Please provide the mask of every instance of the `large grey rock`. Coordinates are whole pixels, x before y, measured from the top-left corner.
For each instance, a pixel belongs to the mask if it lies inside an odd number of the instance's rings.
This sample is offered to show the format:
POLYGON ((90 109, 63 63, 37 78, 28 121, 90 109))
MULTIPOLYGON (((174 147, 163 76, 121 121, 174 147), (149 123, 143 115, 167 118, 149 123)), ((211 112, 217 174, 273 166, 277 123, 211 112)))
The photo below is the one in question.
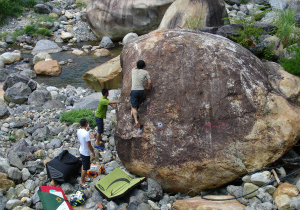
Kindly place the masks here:
POLYGON ((25 188, 31 191, 33 191, 36 187, 35 181, 31 180, 27 180, 24 185, 25 188))
POLYGON ((11 87, 15 84, 19 82, 23 82, 24 84, 28 84, 28 83, 30 80, 30 78, 24 76, 17 73, 13 73, 13 74, 8 75, 3 85, 3 90, 6 91, 8 87, 9 88, 11 87))
POLYGON ((13 102, 18 104, 22 104, 27 101, 27 100, 29 96, 32 92, 30 88, 25 84, 23 82, 19 82, 14 85, 6 90, 4 95, 4 99, 9 102, 13 102))
POLYGON ((49 128, 46 126, 42 127, 44 128, 39 128, 35 130, 32 134, 33 139, 41 141, 47 138, 50 132, 49 128))
POLYGON ((50 92, 46 90, 36 90, 34 91, 29 95, 28 100, 28 104, 31 105, 37 105, 41 106, 45 104, 44 103, 52 99, 50 92))
POLYGON ((22 171, 22 179, 23 181, 27 181, 31 176, 31 175, 29 171, 27 168, 23 168, 22 171))
POLYGON ((225 6, 224 2, 220 0, 177 0, 171 4, 171 5, 167 10, 160 24, 159 29, 168 29, 183 28, 187 28, 191 29, 198 30, 204 27, 221 26, 225 24, 224 18, 228 17, 225 6))
POLYGON ((45 167, 44 166, 42 161, 28 161, 25 166, 26 166, 26 167, 30 172, 31 173, 39 173, 43 171, 45 167))
POLYGON ((63 49, 59 47, 55 42, 47 40, 41 40, 37 42, 36 45, 32 51, 31 54, 36 55, 41 52, 52 53, 61 52, 62 50, 63 49))
POLYGON ((105 163, 107 163, 111 161, 113 156, 112 157, 112 153, 111 150, 105 150, 103 154, 102 155, 102 161, 105 163))
POLYGON ((256 185, 261 186, 271 181, 270 177, 267 174, 263 173, 256 173, 252 175, 251 176, 251 182, 256 185))
POLYGON ((7 174, 9 178, 15 181, 17 181, 21 180, 22 177, 22 173, 19 169, 14 167, 10 167, 7 171, 7 174))
POLYGON ((15 73, 16 73, 19 71, 15 69, 1 69, 0 67, 0 82, 4 82, 9 75, 15 73))
POLYGON ((117 1, 113 3, 109 0, 96 0, 90 2, 87 7, 87 22, 92 30, 96 36, 100 39, 105 36, 109 37, 114 41, 121 41, 126 34, 133 31, 139 35, 147 33, 155 29, 159 26, 161 20, 166 10, 171 3, 176 0, 161 0, 143 1, 139 0, 127 1, 117 1))
POLYGON ((0 47, 3 48, 7 48, 8 44, 6 42, 0 41, 0 47))
POLYGON ((9 160, 6 158, 4 158, 0 157, 0 172, 5 173, 6 173, 7 170, 11 167, 9 163, 9 160))
POLYGON ((47 144, 46 148, 53 149, 59 148, 62 144, 62 140, 55 138, 54 139, 53 138, 49 144, 47 144))
POLYGON ((0 103, 0 119, 2 119, 7 117, 11 114, 10 113, 8 109, 7 105, 1 102, 0 103))
POLYGON ((232 36, 235 36, 237 33, 239 29, 244 29, 243 26, 236 24, 228 24, 223 26, 218 29, 217 34, 228 38, 232 36))
POLYGON ((51 9, 45 4, 36 4, 34 7, 34 11, 37 13, 45 14, 49 14, 51 11, 51 9))

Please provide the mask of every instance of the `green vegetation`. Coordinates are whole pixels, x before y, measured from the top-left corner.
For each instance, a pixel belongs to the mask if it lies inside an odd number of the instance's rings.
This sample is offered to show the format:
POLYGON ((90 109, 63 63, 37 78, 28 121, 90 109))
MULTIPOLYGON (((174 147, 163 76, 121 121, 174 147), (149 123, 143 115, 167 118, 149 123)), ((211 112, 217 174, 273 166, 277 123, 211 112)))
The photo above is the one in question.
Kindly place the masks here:
POLYGON ((79 8, 86 8, 87 5, 83 3, 76 3, 76 6, 79 8))
POLYGON ((12 142, 16 142, 17 137, 16 136, 14 133, 10 133, 12 134, 8 134, 8 140, 12 142))
POLYGON ((280 38, 282 43, 284 47, 286 47, 295 43, 298 41, 296 35, 297 33, 295 25, 294 18, 296 10, 291 8, 282 11, 278 11, 277 14, 277 18, 273 19, 275 24, 278 28, 276 35, 276 36, 280 38))
POLYGON ((26 2, 25 0, 24 6, 29 8, 33 8, 37 3, 36 0, 27 0, 26 2))
POLYGON ((292 55, 292 57, 291 59, 285 58, 280 59, 279 62, 284 69, 290 73, 297 75, 300 75, 300 67, 299 69, 300 63, 300 43, 296 44, 294 44, 294 45, 287 48, 288 53, 292 55))
POLYGON ((21 4, 22 4, 22 0, 0 0, 0 24, 4 23, 5 19, 7 16, 11 16, 18 17, 23 12, 23 8, 21 4))
POLYGON ((87 120, 92 128, 96 127, 96 123, 94 119, 94 113, 92 110, 88 109, 74 109, 68 112, 65 112, 61 114, 60 121, 65 121, 70 123, 71 124, 75 123, 75 122, 79 123, 79 121, 83 118, 87 119, 87 120))

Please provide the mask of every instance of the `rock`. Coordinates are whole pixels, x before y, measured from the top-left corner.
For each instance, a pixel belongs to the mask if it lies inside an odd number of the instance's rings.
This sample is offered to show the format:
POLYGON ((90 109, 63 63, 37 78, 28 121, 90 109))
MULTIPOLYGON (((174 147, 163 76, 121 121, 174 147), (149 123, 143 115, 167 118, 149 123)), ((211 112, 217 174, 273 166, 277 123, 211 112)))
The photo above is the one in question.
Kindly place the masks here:
POLYGON ((55 138, 51 140, 51 141, 47 146, 47 148, 55 149, 61 147, 62 143, 63 142, 59 139, 55 138))
POLYGON ((94 33, 99 39, 105 36, 107 36, 114 41, 118 41, 123 39, 126 34, 133 31, 138 34, 144 34, 156 29, 159 25, 166 10, 171 3, 176 0, 161 0, 145 1, 142 3, 138 0, 134 0, 129 2, 121 1, 116 2, 112 5, 110 0, 96 0, 98 1, 93 1, 88 5, 86 9, 87 13, 87 22, 94 33))
POLYGON ((74 192, 74 188, 71 184, 67 183, 63 183, 61 186, 63 190, 65 193, 66 194, 70 194, 74 192))
POLYGON ((22 178, 22 174, 20 170, 19 169, 14 167, 10 167, 7 171, 8 177, 13 180, 16 181, 20 180, 22 178))
POLYGON ((293 197, 297 196, 299 193, 299 191, 296 186, 293 185, 286 182, 282 184, 278 187, 273 195, 274 200, 276 200, 276 197, 282 195, 288 195, 290 198, 293 197))
POLYGON ((42 39, 44 40, 39 40, 36 44, 36 45, 32 51, 31 54, 36 55, 41 52, 52 53, 61 52, 62 50, 63 49, 59 47, 55 42, 48 40, 42 39))
POLYGON ((36 73, 32 70, 27 69, 29 70, 24 70, 21 72, 20 73, 21 75, 29 78, 32 79, 37 77, 36 73))
POLYGON ((19 51, 17 52, 7 52, 0 55, 0 61, 1 61, 5 64, 11 64, 15 62, 20 61, 22 59, 21 54, 19 51))
POLYGON ((37 64, 39 61, 52 60, 54 59, 52 57, 49 53, 45 52, 40 52, 36 54, 33 59, 33 65, 37 64))
POLYGON ((7 48, 8 46, 8 44, 6 42, 0 41, 0 47, 3 48, 7 48))
POLYGON ((12 187, 15 187, 15 185, 14 181, 13 181, 9 179, 2 179, 1 177, 0 182, 0 188, 5 189, 6 191, 12 187))
POLYGON ((255 191, 255 192, 252 191, 257 190, 259 187, 251 183, 245 183, 243 189, 243 195, 247 194, 251 192, 252 192, 254 192, 246 196, 244 197, 250 199, 257 195, 257 191, 255 191))
POLYGON ((58 76, 60 75, 62 70, 61 66, 58 62, 57 60, 48 60, 46 61, 40 61, 36 64, 34 66, 34 72, 35 70, 36 74, 41 75, 54 76, 58 76))
POLYGON ((251 176, 251 182, 256 185, 260 186, 264 185, 269 182, 271 181, 270 176, 269 176, 265 173, 256 173, 252 175, 251 176))
POLYGON ((9 116, 10 114, 9 110, 8 109, 6 104, 2 102, 0 102, 0 119, 3 119, 9 116))
POLYGON ((300 96, 298 95, 300 92, 300 78, 294 76, 286 71, 278 64, 274 62, 265 62, 265 65, 267 69, 272 87, 281 93, 289 100, 290 100, 298 106, 300 106, 300 96))
POLYGON ((64 104, 65 103, 60 102, 62 101, 54 100, 49 100, 51 101, 46 101, 43 106, 44 109, 64 109, 66 108, 64 104))
POLYGON ((7 201, 7 200, 0 191, 0 209, 3 210, 4 210, 6 205, 5 205, 7 201))
POLYGON ((149 205, 145 203, 140 203, 142 204, 139 204, 136 210, 151 210, 151 209, 150 205, 149 205))
POLYGON ((218 29, 217 34, 225 37, 230 38, 231 36, 235 36, 237 33, 239 29, 244 29, 243 26, 236 24, 227 24, 223 26, 218 29))
POLYGON ((9 200, 6 204, 6 208, 9 210, 13 209, 18 206, 22 206, 22 202, 20 200, 14 199, 13 200, 9 200))
POLYGON ((9 102, 18 103, 16 104, 21 104, 27 101, 27 100, 29 96, 32 92, 30 88, 25 84, 23 82, 19 82, 14 85, 6 90, 4 95, 4 99, 9 102))
POLYGON ((33 191, 36 187, 36 185, 34 181, 32 180, 27 180, 24 185, 25 188, 31 191, 33 191))
POLYGON ((154 180, 150 178, 147 179, 148 186, 147 195, 150 199, 151 200, 158 201, 162 199, 163 197, 163 191, 161 186, 154 180))
POLYGON ((65 15, 68 19, 72 19, 74 16, 71 12, 67 11, 66 10, 65 15))
POLYGON ((6 173, 6 172, 10 167, 10 166, 9 162, 7 158, 4 158, 0 157, 0 172, 6 173))
POLYGON ((122 42, 123 46, 124 45, 130 40, 135 38, 139 36, 135 33, 131 32, 127 34, 126 35, 123 39, 122 42))
POLYGON ((122 69, 120 65, 120 56, 118 56, 97 67, 91 70, 90 70, 83 74, 83 79, 86 83, 90 89, 93 89, 97 91, 101 91, 103 88, 112 89, 117 89, 122 87, 122 69))
POLYGON ((23 168, 22 171, 22 179, 23 181, 27 181, 31 176, 31 175, 29 171, 27 168, 23 168))
POLYGON ((288 6, 288 2, 285 0, 269 0, 268 2, 271 6, 272 10, 276 11, 277 10, 283 10, 287 8, 288 6))
MULTIPOLYGON (((206 209, 213 209, 232 210, 244 210, 245 206, 241 204, 237 201, 236 200, 222 201, 213 201, 201 199, 200 197, 196 197, 182 200, 178 200, 173 204, 174 208, 178 210, 191 209, 205 210, 206 209)), ((223 199, 234 198, 231 196, 206 196, 206 198, 215 199, 223 199)))
POLYGON ((148 200, 148 204, 149 204, 151 209, 156 210, 160 210, 160 209, 156 203, 150 200, 148 200))
POLYGON ((25 190, 22 190, 18 196, 20 198, 26 197, 30 197, 29 193, 30 195, 30 191, 27 189, 23 189, 25 190))
POLYGON ((11 36, 9 35, 5 37, 5 42, 8 44, 13 44, 14 42, 14 38, 11 36))
POLYGON ((11 152, 8 153, 8 157, 7 155, 10 165, 11 165, 18 168, 18 169, 22 170, 24 167, 24 166, 21 160, 16 153, 15 153, 11 151, 11 152))
POLYGON ((249 51, 227 39, 211 34, 186 30, 156 30, 146 35, 138 37, 125 45, 121 54, 121 59, 123 78, 123 85, 116 116, 118 124, 115 133, 115 138, 118 155, 123 164, 129 172, 154 179, 166 190, 174 192, 197 193, 204 189, 220 186, 245 174, 249 171, 259 169, 274 162, 279 158, 295 144, 300 136, 299 114, 300 110, 293 102, 288 101, 284 95, 273 94, 269 76, 264 64, 249 51), (147 60, 146 67, 154 83, 152 92, 145 91, 145 98, 139 109, 140 123, 144 126, 142 136, 136 135, 136 129, 129 111, 130 107, 129 97, 131 89, 131 70, 136 67, 136 58, 147 60), (268 126, 276 126, 281 129, 270 130, 268 126), (276 138, 280 138, 281 142, 279 146, 276 138), (264 144, 268 135, 268 145, 264 144), (258 114, 263 117, 257 119, 258 114), (240 129, 235 131, 237 125, 240 129), (215 173, 217 167, 219 172, 215 173), (212 62, 216 58, 216 63, 212 62))
POLYGON ((68 32, 61 31, 61 39, 65 40, 68 39, 72 39, 74 37, 72 33, 68 32))
POLYGON ((109 52, 107 49, 102 49, 104 48, 100 49, 96 49, 92 54, 94 56, 98 57, 102 57, 107 56, 105 57, 111 56, 110 50, 109 52))
POLYGON ((5 65, 3 61, 0 61, 0 69, 5 67, 5 65))
POLYGON ((291 198, 290 207, 291 210, 296 210, 300 209, 300 197, 298 196, 296 197, 291 198))
POLYGON ((100 47, 105 48, 113 48, 114 46, 113 42, 112 41, 108 36, 104 36, 101 41, 100 43, 100 47))
POLYGON ((286 210, 290 209, 291 200, 288 195, 280 195, 275 198, 275 203, 278 208, 278 210, 286 210))
POLYGON ((34 11, 37 13, 45 14, 49 14, 51 11, 51 9, 45 4, 36 4, 34 7, 34 11))
POLYGON ((29 78, 24 76, 17 73, 13 73, 13 74, 8 75, 3 85, 3 90, 6 91, 6 90, 14 85, 19 82, 23 82, 25 84, 29 84, 27 83, 31 80, 29 78))
POLYGON ((72 54, 79 55, 83 55, 84 53, 84 51, 76 49, 75 48, 72 52, 72 54))
POLYGON ((224 18, 228 17, 224 2, 217 0, 195 0, 197 1, 191 0, 177 0, 171 4, 171 5, 167 10, 160 24, 159 29, 172 29, 179 28, 187 28, 191 29, 198 30, 204 27, 221 26, 225 24, 224 18))
POLYGON ((107 163, 111 161, 112 159, 112 152, 109 150, 105 150, 102 155, 102 159, 103 163, 107 163))
POLYGON ((115 202, 111 201, 107 204, 107 210, 117 210, 118 206, 115 202))

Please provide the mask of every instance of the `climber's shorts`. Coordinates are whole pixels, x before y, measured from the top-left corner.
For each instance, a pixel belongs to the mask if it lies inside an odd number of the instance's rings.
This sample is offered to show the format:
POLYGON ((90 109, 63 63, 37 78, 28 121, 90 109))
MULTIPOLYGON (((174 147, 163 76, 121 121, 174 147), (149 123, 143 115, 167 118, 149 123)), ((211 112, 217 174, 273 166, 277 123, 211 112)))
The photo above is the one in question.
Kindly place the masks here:
POLYGON ((133 108, 137 108, 139 106, 139 102, 141 101, 144 91, 145 90, 131 90, 130 98, 131 104, 131 105, 133 108))

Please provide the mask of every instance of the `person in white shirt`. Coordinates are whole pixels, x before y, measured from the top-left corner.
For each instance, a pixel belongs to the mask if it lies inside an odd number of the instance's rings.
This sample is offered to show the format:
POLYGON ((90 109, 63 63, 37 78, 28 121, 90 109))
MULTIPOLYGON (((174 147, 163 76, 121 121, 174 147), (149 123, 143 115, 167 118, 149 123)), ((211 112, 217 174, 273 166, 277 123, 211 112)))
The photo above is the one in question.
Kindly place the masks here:
POLYGON ((139 60, 137 63, 137 69, 132 69, 132 84, 130 96, 131 106, 131 114, 134 118, 137 128, 140 128, 140 125, 137 118, 137 111, 138 107, 143 95, 144 91, 144 80, 147 80, 148 84, 148 86, 147 90, 151 90, 152 85, 149 73, 145 70, 143 68, 147 66, 143 60, 139 60))
POLYGON ((93 159, 95 156, 95 154, 93 148, 91 144, 91 140, 90 139, 94 136, 87 131, 88 123, 86 119, 82 119, 81 118, 80 123, 81 128, 77 131, 77 136, 79 140, 80 144, 80 146, 79 151, 82 159, 81 178, 80 183, 79 183, 82 188, 88 188, 88 185, 84 183, 86 182, 84 181, 90 181, 90 179, 86 177, 87 172, 90 168, 90 151, 92 154, 93 159))

